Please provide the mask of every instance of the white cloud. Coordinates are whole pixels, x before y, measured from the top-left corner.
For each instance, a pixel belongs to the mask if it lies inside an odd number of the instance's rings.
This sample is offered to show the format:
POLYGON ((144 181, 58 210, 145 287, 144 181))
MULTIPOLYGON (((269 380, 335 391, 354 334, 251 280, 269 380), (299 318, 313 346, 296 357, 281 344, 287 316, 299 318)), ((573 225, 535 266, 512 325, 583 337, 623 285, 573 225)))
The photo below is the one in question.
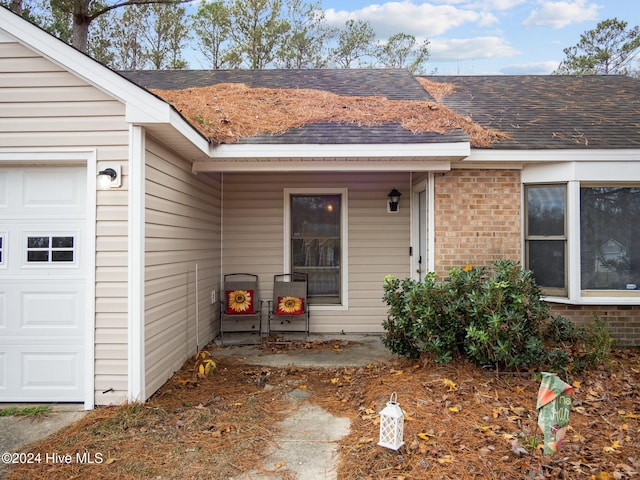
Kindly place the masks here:
POLYGON ((431 52, 430 61, 439 62, 485 59, 514 56, 520 53, 506 42, 503 38, 497 37, 477 37, 466 39, 458 39, 436 40, 431 42, 431 52))
POLYGON ((593 3, 587 3, 587 0, 574 0, 576 1, 543 2, 540 9, 534 10, 528 18, 522 23, 526 27, 551 27, 557 29, 565 27, 572 24, 597 19, 598 11, 601 7, 593 3))
POLYGON ((352 19, 366 21, 370 23, 379 38, 387 38, 392 35, 400 32, 413 35, 422 38, 431 38, 467 23, 476 24, 483 27, 497 23, 498 19, 491 13, 459 8, 451 5, 434 5, 427 3, 416 5, 413 0, 405 0, 400 2, 389 2, 382 4, 373 4, 361 9, 350 12, 345 10, 328 9, 325 13, 327 22, 331 25, 342 28, 347 20, 352 19))
POLYGON ((500 73, 507 75, 548 75, 558 68, 560 62, 556 61, 546 61, 542 62, 535 62, 527 64, 521 64, 513 65, 500 69, 500 73))
POLYGON ((526 3, 527 0, 477 0, 466 4, 467 8, 486 11, 505 11, 510 10, 521 4, 526 3))

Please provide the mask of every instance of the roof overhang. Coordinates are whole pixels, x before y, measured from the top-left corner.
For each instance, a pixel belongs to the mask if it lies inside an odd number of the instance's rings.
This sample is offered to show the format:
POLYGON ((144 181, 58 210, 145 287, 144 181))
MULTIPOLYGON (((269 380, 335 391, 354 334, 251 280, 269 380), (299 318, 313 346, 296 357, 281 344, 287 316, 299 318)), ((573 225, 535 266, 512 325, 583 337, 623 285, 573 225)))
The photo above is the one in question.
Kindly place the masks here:
POLYGON ((485 163, 489 162, 496 163, 524 163, 531 162, 535 163, 564 162, 575 162, 579 161, 586 162, 600 162, 604 161, 635 162, 640 161, 640 149, 543 149, 531 150, 473 149, 467 157, 463 160, 463 164, 467 164, 475 162, 485 163))
POLYGON ((404 144, 285 144, 237 144, 221 145, 211 148, 209 158, 194 162, 192 168, 194 172, 294 171, 448 171, 452 162, 460 161, 470 154, 470 145, 467 141, 454 143, 404 144))

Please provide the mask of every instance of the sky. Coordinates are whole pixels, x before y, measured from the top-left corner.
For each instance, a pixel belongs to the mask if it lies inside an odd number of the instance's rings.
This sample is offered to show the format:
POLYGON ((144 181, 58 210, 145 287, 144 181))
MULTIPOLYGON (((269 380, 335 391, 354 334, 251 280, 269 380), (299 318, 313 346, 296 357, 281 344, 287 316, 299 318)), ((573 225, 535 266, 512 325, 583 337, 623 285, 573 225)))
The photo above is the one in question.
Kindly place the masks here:
POLYGON ((603 20, 616 18, 627 22, 629 28, 640 24, 640 0, 632 0, 414 0, 375 2, 368 0, 321 0, 328 24, 342 29, 348 19, 368 21, 381 41, 396 33, 411 34, 419 40, 429 39, 431 55, 426 68, 428 74, 449 75, 502 75, 551 74, 565 57, 563 50, 578 43, 582 33, 593 29, 603 20))

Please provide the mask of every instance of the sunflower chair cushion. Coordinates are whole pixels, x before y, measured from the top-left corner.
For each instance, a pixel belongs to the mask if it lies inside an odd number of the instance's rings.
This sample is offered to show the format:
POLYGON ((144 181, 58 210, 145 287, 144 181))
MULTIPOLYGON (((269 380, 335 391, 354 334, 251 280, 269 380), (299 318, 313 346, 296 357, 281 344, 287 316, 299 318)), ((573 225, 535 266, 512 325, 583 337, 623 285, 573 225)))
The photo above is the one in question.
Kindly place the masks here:
POLYGON ((226 290, 226 295, 227 303, 226 314, 229 315, 254 314, 254 290, 226 290))
POLYGON ((304 314, 304 299, 299 297, 287 296, 278 296, 277 301, 276 311, 276 315, 300 315, 304 314))

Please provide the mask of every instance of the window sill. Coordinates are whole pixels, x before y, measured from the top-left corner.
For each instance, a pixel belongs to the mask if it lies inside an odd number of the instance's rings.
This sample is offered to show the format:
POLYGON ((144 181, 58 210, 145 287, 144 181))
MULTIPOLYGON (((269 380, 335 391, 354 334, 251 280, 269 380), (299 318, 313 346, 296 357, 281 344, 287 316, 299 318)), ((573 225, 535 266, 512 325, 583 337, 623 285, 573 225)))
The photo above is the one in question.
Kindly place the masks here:
POLYGON ((318 305, 310 304, 309 306, 309 310, 313 312, 314 311, 344 311, 348 310, 348 306, 347 305, 339 304, 332 304, 318 305))
POLYGON ((640 296, 634 297, 625 296, 615 297, 608 296, 596 297, 592 296, 586 297, 580 297, 576 299, 572 299, 565 297, 543 296, 541 300, 551 303, 574 305, 609 305, 614 306, 623 305, 625 306, 640 305, 640 296))

